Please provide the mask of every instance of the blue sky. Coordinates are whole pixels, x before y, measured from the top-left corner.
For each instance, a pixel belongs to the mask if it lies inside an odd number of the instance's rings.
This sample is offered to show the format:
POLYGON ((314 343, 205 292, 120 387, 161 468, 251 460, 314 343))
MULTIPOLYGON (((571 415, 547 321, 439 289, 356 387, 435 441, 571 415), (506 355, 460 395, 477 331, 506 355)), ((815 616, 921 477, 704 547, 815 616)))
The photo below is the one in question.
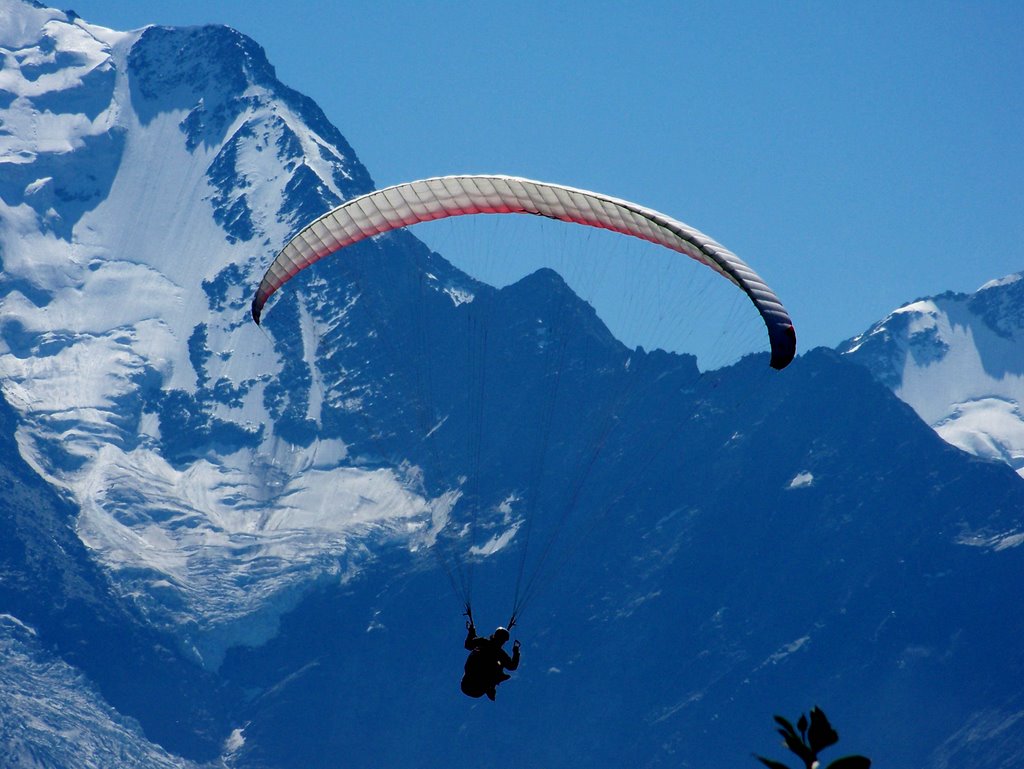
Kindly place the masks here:
POLYGON ((851 337, 905 301, 948 290, 972 291, 986 281, 1024 268, 1024 4, 1017 2, 792 3, 578 2, 325 2, 68 0, 83 19, 119 30, 151 24, 225 23, 260 42, 283 82, 313 98, 349 140, 379 186, 447 172, 509 173, 593 189, 654 207, 715 237, 751 263, 790 307, 803 349, 851 337))

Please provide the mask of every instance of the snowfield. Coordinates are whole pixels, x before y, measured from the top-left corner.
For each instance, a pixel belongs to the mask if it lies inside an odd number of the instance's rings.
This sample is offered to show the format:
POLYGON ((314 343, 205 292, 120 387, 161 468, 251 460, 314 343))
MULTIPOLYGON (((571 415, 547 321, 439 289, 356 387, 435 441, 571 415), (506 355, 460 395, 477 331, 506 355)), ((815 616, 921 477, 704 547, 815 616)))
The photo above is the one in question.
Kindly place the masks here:
MULTIPOLYGON (((350 579, 369 556, 360 539, 373 535, 413 538, 430 520, 437 502, 414 492, 409 471, 351 467, 344 441, 326 436, 301 446, 274 435, 265 395, 267 383, 282 376, 282 350, 246 317, 250 290, 299 216, 281 204, 297 173, 316 174, 329 201, 350 194, 340 184, 360 182, 358 162, 317 132, 281 98, 240 36, 226 29, 212 34, 235 53, 226 65, 245 82, 222 81, 203 71, 204 61, 178 61, 178 72, 158 71, 177 89, 154 88, 155 100, 145 100, 145 51, 169 45, 155 28, 121 34, 57 12, 18 4, 0 32, 3 57, 0 88, 13 96, 1 111, 0 158, 9 186, 23 184, 0 204, 0 250, 3 260, 3 342, 0 346, 0 373, 5 395, 26 419, 18 435, 22 455, 48 480, 66 490, 80 507, 79 534, 154 623, 198 626, 196 653, 215 666, 227 644, 273 632, 273 616, 319 578, 350 579), (238 450, 173 461, 166 456, 158 392, 187 395, 186 410, 199 410, 242 437, 238 450), (88 176, 88 186, 73 190, 58 188, 76 165, 88 176), (246 239, 225 231, 224 223, 250 226, 246 239), (212 110, 225 122, 221 133, 210 128, 212 110)), ((300 306, 304 361, 315 360, 318 318, 300 306)), ((305 416, 318 424, 323 385, 306 383, 305 416)))

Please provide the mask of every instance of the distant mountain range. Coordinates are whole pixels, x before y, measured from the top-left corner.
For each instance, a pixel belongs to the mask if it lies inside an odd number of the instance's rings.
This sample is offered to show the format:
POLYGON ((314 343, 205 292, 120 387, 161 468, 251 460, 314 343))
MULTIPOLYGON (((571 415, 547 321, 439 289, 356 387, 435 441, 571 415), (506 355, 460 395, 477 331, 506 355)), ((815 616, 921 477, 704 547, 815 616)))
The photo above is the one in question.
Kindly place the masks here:
POLYGON ((1012 604, 1024 567, 1024 488, 1018 475, 1024 442, 1017 397, 1023 283, 1011 276, 967 296, 950 294, 909 304, 836 350, 814 349, 777 374, 760 355, 702 374, 691 356, 626 348, 553 270, 541 270, 501 290, 472 279, 404 230, 367 241, 301 275, 279 294, 262 331, 247 318, 252 289, 280 245, 307 220, 375 185, 349 145, 313 102, 281 84, 258 44, 225 26, 112 31, 33 2, 0 0, 0 509, 0 751, 12 766, 325 767, 439 766, 740 767, 774 745, 771 717, 823 706, 843 737, 840 745, 889 767, 1012 767, 1024 762, 1024 710, 1018 682, 1024 617, 1012 604), (464 626, 460 598, 471 590, 480 626, 506 621, 508 597, 516 589, 530 599, 515 633, 523 642, 523 665, 492 704, 459 694, 464 626))

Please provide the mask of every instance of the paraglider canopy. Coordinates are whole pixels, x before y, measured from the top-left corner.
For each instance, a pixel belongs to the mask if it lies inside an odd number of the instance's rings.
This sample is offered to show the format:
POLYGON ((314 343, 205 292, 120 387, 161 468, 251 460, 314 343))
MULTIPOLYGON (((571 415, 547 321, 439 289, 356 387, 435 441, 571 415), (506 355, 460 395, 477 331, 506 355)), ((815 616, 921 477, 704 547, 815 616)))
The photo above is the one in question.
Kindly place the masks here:
POLYGON ((464 175, 431 178, 393 186, 354 198, 324 214, 297 233, 278 254, 259 284, 251 308, 253 320, 259 325, 265 304, 273 293, 302 270, 321 259, 361 240, 412 224, 468 214, 531 214, 610 230, 658 244, 685 255, 713 269, 746 293, 766 325, 771 352, 770 365, 777 370, 786 367, 796 354, 796 338, 790 316, 774 292, 743 260, 704 234, 672 218, 637 204, 590 191, 516 177, 491 175, 464 175))

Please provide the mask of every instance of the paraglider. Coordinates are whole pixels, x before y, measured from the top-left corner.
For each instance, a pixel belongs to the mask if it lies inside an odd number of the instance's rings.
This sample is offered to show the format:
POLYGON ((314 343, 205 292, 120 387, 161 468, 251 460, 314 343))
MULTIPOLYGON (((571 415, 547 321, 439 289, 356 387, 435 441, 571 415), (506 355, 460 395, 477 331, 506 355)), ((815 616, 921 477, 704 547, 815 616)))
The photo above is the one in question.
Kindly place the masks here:
MULTIPOLYGON (((291 279, 316 262, 361 241, 416 223, 474 214, 527 214, 613 231, 675 251, 706 266, 742 291, 759 313, 767 332, 771 368, 783 369, 795 358, 796 338, 790 316, 774 292, 742 259, 709 237, 679 221, 641 205, 599 193, 516 177, 493 175, 462 175, 430 178, 389 187, 350 199, 305 226, 285 244, 263 276, 251 304, 251 316, 259 325, 269 298, 291 279)), ((494 699, 496 689, 520 663, 520 644, 515 642, 511 656, 503 647, 511 639, 507 627, 499 627, 489 636, 478 636, 472 620, 469 589, 452 583, 456 593, 460 592, 469 618, 464 646, 469 652, 461 688, 467 696, 494 699)), ((524 580, 525 544, 519 577, 528 586, 522 594, 517 582, 516 597, 508 628, 515 624, 527 595, 532 595, 535 574, 524 580)), ((583 478, 602 447, 597 438, 588 446, 583 478)))
POLYGON ((259 325, 266 300, 296 274, 325 257, 369 237, 416 223, 469 214, 531 214, 610 230, 662 245, 710 267, 744 291, 761 315, 767 329, 771 351, 770 366, 780 370, 790 363, 796 352, 795 332, 788 312, 765 282, 740 258, 704 234, 657 211, 627 201, 579 189, 510 176, 478 176, 468 175, 431 178, 385 188, 348 200, 303 228, 284 246, 262 278, 251 305, 252 319, 259 325))
POLYGON ((489 636, 485 637, 478 636, 474 623, 471 619, 466 621, 467 635, 464 646, 470 653, 465 664, 461 688, 462 692, 470 697, 477 698, 485 695, 494 702, 496 694, 496 687, 511 677, 506 671, 515 671, 519 665, 521 656, 519 640, 514 642, 511 657, 503 648, 510 638, 509 630, 501 625, 489 636))

